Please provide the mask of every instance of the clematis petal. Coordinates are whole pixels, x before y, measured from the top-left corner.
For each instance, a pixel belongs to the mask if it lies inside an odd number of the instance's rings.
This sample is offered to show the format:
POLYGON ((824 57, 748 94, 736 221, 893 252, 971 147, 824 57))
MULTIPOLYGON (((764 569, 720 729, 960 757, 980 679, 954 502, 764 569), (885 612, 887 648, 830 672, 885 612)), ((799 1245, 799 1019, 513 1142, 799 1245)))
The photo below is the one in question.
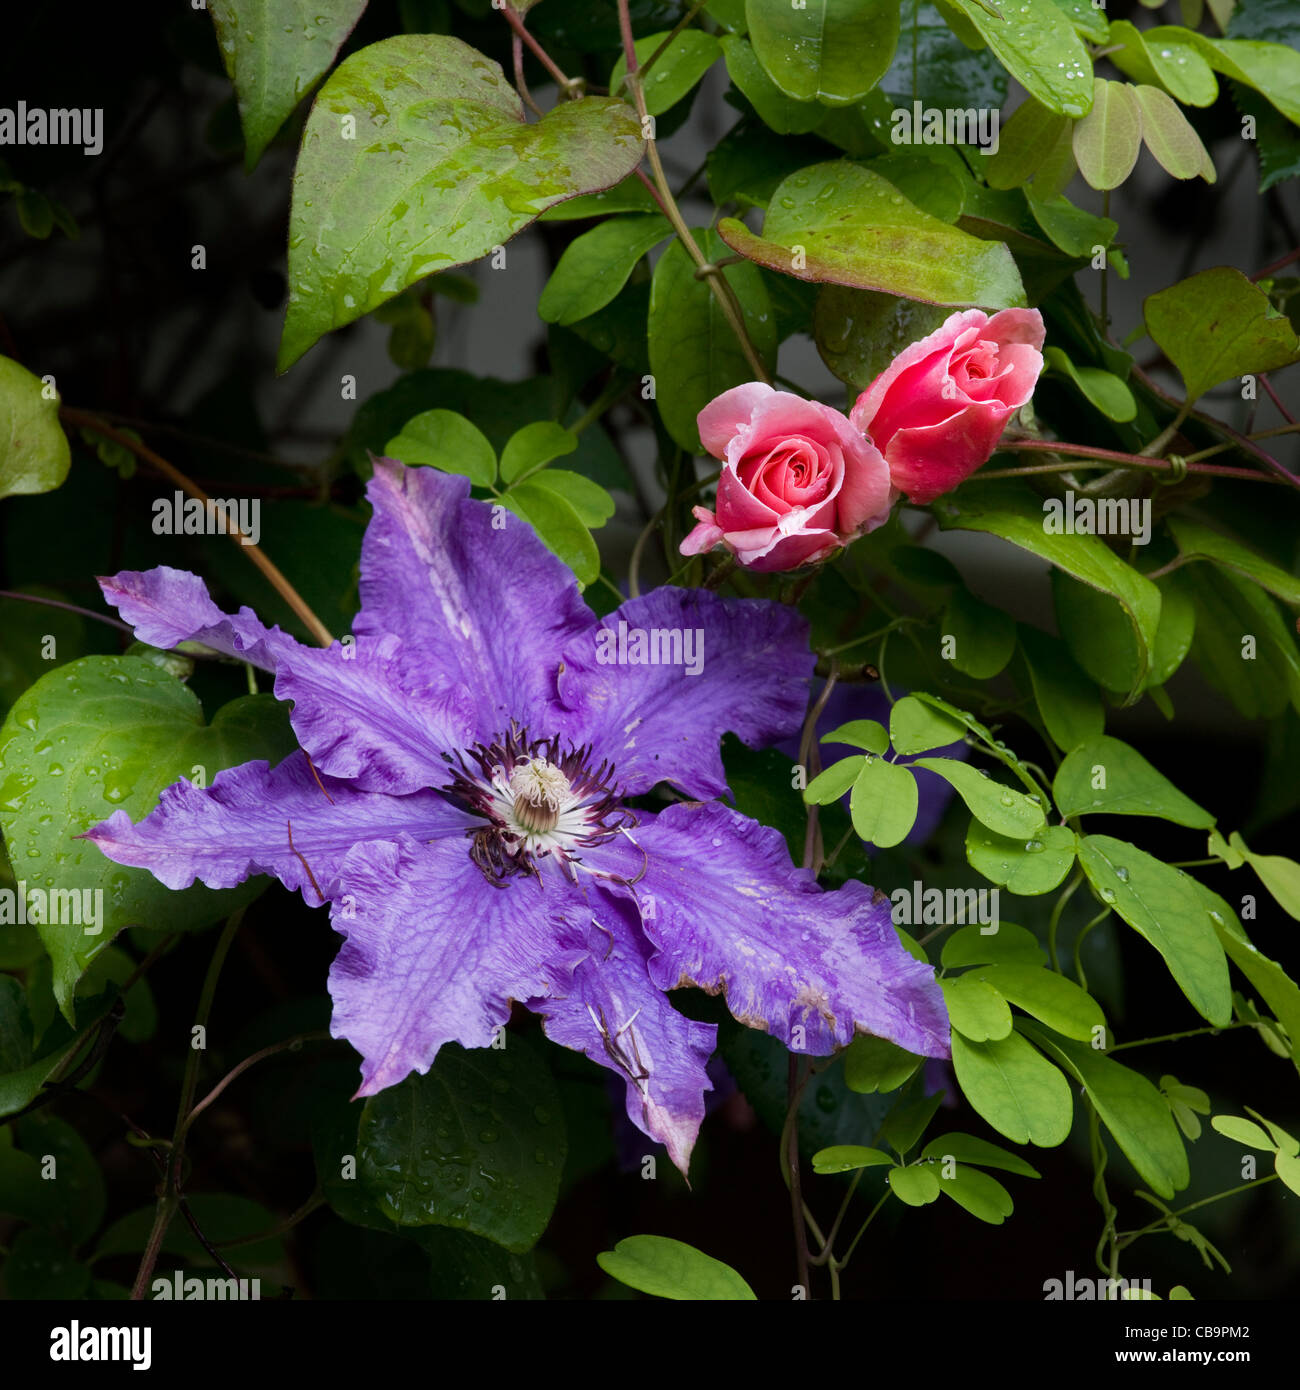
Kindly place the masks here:
POLYGON ((334 1002, 331 1033, 348 1040, 362 1055, 360 1096, 372 1095, 414 1072, 426 1073, 444 1042, 455 1041, 470 1049, 487 1046, 510 1015, 511 1002, 544 995, 564 954, 560 939, 569 896, 559 878, 551 878, 545 889, 537 879, 518 877, 502 887, 491 887, 470 858, 465 841, 438 840, 426 846, 405 834, 391 841, 359 844, 346 856, 340 869, 331 911, 333 926, 347 938, 329 972, 329 990, 334 1002))
POLYGON ((357 635, 397 635, 432 684, 460 687, 476 717, 476 737, 487 741, 508 730, 512 720, 531 726, 553 695, 558 651, 595 618, 581 599, 574 574, 542 544, 530 526, 502 508, 469 498, 469 480, 423 467, 406 467, 390 459, 377 459, 367 493, 375 511, 363 541, 360 588, 362 607, 353 629, 357 635))
POLYGON ((470 817, 429 789, 403 798, 360 792, 322 773, 318 781, 305 754, 296 751, 274 768, 262 759, 219 772, 207 789, 199 789, 184 778, 163 790, 157 808, 135 825, 121 809, 85 834, 113 862, 147 869, 167 887, 180 890, 199 880, 212 888, 230 888, 257 873, 273 874, 290 890, 300 890, 313 906, 320 901, 310 879, 326 895, 344 857, 357 842, 391 838, 404 831, 423 839, 461 835, 470 817))
POLYGON ((815 658, 809 647, 807 622, 787 606, 762 600, 724 599, 707 591, 665 587, 624 604, 564 649, 558 715, 568 721, 566 731, 612 763, 622 795, 643 793, 660 781, 670 781, 692 796, 709 797, 727 792, 718 742, 730 730, 754 748, 779 740, 800 727, 815 658))
POLYGON ((645 933, 657 949, 649 967, 653 981, 663 990, 694 984, 713 993, 724 992, 731 1012, 740 1022, 772 1033, 793 1049, 823 1056, 849 1043, 858 1031, 882 1036, 921 1056, 949 1057, 949 1026, 943 999, 932 969, 909 956, 893 928, 888 900, 855 880, 832 892, 819 889, 811 872, 793 866, 783 836, 715 802, 674 804, 632 833, 639 853, 621 839, 602 849, 598 868, 620 872, 627 885, 611 880, 610 890, 635 897, 641 908, 645 933))
POLYGON ((203 580, 189 572, 163 566, 142 572, 125 571, 97 579, 107 602, 117 608, 123 619, 133 627, 139 640, 167 650, 189 639, 267 671, 274 671, 283 655, 301 648, 297 641, 277 627, 267 628, 247 606, 232 615, 226 614, 214 603, 203 580))
POLYGON ((328 650, 301 648, 285 656, 275 679, 276 697, 293 702, 291 722, 300 742, 321 772, 350 780, 358 789, 399 795, 449 782, 447 764, 440 754, 471 744, 474 719, 465 694, 460 688, 430 688, 417 674, 421 666, 395 637, 361 637, 347 647, 337 643, 328 650))
POLYGON ((595 916, 575 923, 565 941, 587 954, 568 977, 555 982, 551 997, 528 1001, 528 1007, 542 1016, 544 1030, 554 1042, 582 1053, 626 1082, 626 1111, 631 1122, 652 1139, 664 1144, 674 1165, 686 1176, 692 1149, 705 1112, 705 1092, 713 1088, 705 1068, 716 1046, 716 1026, 686 1018, 651 981, 647 966, 651 950, 642 933, 636 908, 595 891, 590 896, 595 916))

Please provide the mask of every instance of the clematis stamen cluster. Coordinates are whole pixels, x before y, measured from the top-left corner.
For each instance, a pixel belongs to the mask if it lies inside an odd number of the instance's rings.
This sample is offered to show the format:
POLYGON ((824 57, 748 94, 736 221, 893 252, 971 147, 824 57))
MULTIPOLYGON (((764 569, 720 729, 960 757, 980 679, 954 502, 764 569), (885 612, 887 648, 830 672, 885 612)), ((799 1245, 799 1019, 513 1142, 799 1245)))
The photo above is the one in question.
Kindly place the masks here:
POLYGON ((669 992, 690 985, 724 997, 734 1017, 810 1055, 827 1055, 867 1032, 929 1057, 949 1056, 949 1023, 934 972, 903 949, 884 896, 856 881, 827 892, 791 860, 783 836, 730 808, 719 743, 728 730, 755 748, 794 736, 803 719, 814 662, 804 619, 784 605, 668 587, 629 601, 602 620, 584 604, 573 576, 524 522, 469 497, 469 480, 379 459, 367 492, 374 512, 364 538, 355 640, 324 650, 304 647, 248 610, 223 614, 196 575, 165 568, 102 579, 102 590, 143 641, 166 648, 193 639, 271 672, 302 747, 275 767, 257 760, 220 772, 206 789, 181 779, 137 825, 120 809, 86 834, 110 860, 147 869, 167 886, 227 888, 262 872, 303 893, 318 883, 343 942, 329 973, 333 1031, 361 1054, 361 1097, 428 1069, 445 1043, 487 1047, 519 1002, 541 1017, 545 1033, 623 1079, 628 1117, 685 1171, 704 1113, 717 1028, 678 1013, 669 992), (609 632, 703 633, 704 665, 609 663, 609 632), (629 805, 663 783, 680 799, 654 811, 629 805))

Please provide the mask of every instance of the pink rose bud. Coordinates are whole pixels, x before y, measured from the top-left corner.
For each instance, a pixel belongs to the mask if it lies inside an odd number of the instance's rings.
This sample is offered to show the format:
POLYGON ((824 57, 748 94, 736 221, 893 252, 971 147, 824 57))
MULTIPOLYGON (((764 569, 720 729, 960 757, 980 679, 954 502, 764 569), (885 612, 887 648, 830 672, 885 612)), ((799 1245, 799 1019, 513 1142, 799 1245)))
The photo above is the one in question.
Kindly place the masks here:
POLYGON ((699 523, 681 543, 681 553, 694 556, 721 543, 747 569, 782 572, 823 559, 855 537, 884 524, 894 498, 886 463, 877 448, 849 423, 846 415, 827 406, 756 382, 725 391, 698 414, 698 426, 705 449, 723 462, 714 511, 698 506, 693 509, 699 523))
POLYGON ((976 308, 951 315, 937 331, 906 348, 858 399, 849 418, 886 457, 893 485, 915 503, 927 503, 958 485, 986 461, 996 447, 1008 418, 1030 399, 1043 364, 1044 325, 1038 309, 1009 308, 990 317, 976 308))

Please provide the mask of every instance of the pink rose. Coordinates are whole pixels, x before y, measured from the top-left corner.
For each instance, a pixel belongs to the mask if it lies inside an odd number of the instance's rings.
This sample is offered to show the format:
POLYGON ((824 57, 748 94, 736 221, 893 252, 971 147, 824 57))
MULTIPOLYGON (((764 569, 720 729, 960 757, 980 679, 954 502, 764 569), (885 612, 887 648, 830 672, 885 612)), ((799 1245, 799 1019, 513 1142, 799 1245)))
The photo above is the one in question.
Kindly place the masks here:
POLYGON ((990 457, 1009 417, 1030 399, 1043 364, 1044 327, 1040 311, 1010 307, 990 317, 975 308, 951 315, 937 331, 906 348, 858 399, 849 418, 882 451, 888 463, 892 484, 915 503, 927 503, 958 485, 990 457))
POLYGON ((699 523, 680 545, 682 554, 695 555, 720 544, 733 553, 741 565, 757 571, 785 571, 826 558, 833 551, 886 521, 894 497, 885 461, 876 447, 852 426, 844 414, 825 405, 755 382, 725 392, 698 413, 698 426, 705 449, 723 462, 714 511, 698 506, 693 509, 699 523))

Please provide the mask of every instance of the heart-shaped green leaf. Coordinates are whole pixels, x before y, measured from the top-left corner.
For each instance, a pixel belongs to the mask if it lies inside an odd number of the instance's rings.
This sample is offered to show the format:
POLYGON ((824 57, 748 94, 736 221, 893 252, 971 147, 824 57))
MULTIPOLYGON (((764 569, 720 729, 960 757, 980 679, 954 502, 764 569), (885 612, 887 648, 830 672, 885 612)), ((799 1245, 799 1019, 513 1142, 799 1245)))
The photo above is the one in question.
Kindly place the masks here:
POLYGON ((351 322, 428 274, 477 259, 508 240, 542 212, 567 198, 612 186, 636 168, 642 149, 641 129, 632 109, 620 100, 592 97, 564 103, 534 124, 525 124, 521 101, 496 64, 456 38, 416 33, 382 40, 345 59, 321 89, 308 119, 295 176, 289 240, 290 301, 277 366, 284 371, 326 332, 351 322))
POLYGON ((246 149, 245 168, 251 170, 290 113, 331 64, 366 7, 367 0, 209 0, 226 74, 235 86, 246 149))
POLYGON ((262 878, 220 893, 198 884, 181 891, 168 890, 146 870, 125 867, 108 860, 94 844, 76 837, 120 809, 138 821, 154 808, 161 790, 184 776, 210 785, 217 771, 258 758, 278 761, 295 747, 284 707, 270 695, 244 696, 221 708, 208 726, 198 699, 187 687, 152 663, 133 657, 90 656, 45 675, 15 703, 0 733, 0 825, 11 860, 29 892, 71 894, 57 901, 78 906, 74 920, 37 924, 53 962, 55 996, 69 1021, 73 988, 95 953, 126 925, 141 924, 163 932, 201 927, 253 899, 266 883, 262 878), (88 933, 86 904, 102 906, 102 916, 88 933))

